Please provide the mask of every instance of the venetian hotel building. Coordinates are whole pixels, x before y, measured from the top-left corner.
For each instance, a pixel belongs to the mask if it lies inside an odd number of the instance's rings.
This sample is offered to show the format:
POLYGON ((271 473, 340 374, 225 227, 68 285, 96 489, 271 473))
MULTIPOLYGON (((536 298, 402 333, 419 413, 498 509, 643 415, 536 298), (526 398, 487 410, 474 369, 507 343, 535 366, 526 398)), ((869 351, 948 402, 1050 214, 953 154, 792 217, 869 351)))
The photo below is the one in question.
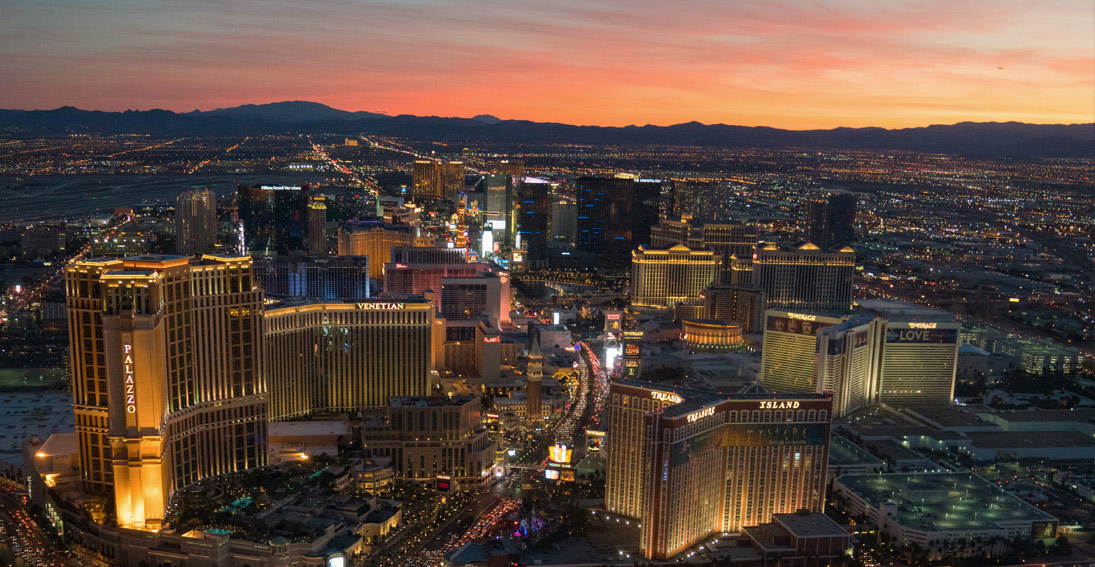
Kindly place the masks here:
POLYGON ((641 524, 640 548, 646 559, 668 559, 699 543, 714 533, 733 531, 771 521, 772 514, 807 509, 818 513, 823 509, 832 401, 821 394, 774 395, 765 393, 714 394, 625 379, 610 384, 607 453, 606 508, 608 512, 634 518, 641 524))
POLYGON ((274 306, 265 312, 265 334, 270 394, 270 420, 297 418, 316 412, 337 412, 356 413, 365 408, 386 406, 390 397, 425 396, 430 394, 434 336, 441 338, 442 320, 436 319, 433 305, 421 299, 402 299, 387 301, 367 301, 352 303, 320 303, 281 307, 274 306))
POLYGON ((222 255, 187 256, 146 255, 127 258, 78 261, 66 269, 66 289, 72 364, 71 368, 81 477, 88 490, 114 495, 118 525, 126 528, 157 527, 163 519, 169 495, 174 489, 205 477, 265 465, 266 399, 262 350, 262 291, 255 286, 251 258, 222 255))

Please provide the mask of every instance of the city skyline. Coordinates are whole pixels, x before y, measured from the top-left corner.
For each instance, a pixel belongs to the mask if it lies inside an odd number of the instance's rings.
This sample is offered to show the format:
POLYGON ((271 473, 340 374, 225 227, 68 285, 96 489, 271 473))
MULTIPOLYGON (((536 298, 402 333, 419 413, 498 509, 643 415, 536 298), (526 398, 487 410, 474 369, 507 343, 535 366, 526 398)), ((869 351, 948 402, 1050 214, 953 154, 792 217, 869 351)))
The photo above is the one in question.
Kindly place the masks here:
POLYGON ((967 121, 1090 122, 1095 46, 1089 27, 1095 8, 1084 3, 1050 2, 1019 6, 967 2, 890 4, 863 9, 848 1, 770 5, 718 4, 672 7, 644 3, 593 7, 561 3, 502 7, 489 2, 463 7, 440 3, 316 3, 308 5, 231 3, 195 6, 133 5, 110 1, 76 7, 46 2, 14 7, 0 28, 0 70, 13 79, 0 93, 0 106, 25 110, 68 106, 109 111, 162 108, 178 111, 206 110, 267 101, 305 99, 352 111, 451 116, 495 115, 501 118, 611 126, 700 122, 797 129, 874 126, 892 128, 967 121))

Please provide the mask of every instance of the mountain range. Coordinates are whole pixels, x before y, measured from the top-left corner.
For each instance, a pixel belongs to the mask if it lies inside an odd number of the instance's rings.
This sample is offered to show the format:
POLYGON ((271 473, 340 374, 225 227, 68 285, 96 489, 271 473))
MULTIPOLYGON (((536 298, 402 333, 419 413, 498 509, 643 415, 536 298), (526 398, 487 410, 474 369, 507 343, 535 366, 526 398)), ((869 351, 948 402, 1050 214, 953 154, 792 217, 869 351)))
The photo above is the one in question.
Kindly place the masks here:
POLYGON ((1000 158, 1095 157, 1095 124, 1044 125, 1013 122, 963 123, 899 129, 869 128, 838 128, 823 130, 791 130, 693 122, 666 126, 651 125, 618 127, 587 126, 500 119, 486 114, 468 118, 402 115, 396 116, 367 112, 351 112, 308 101, 289 101, 183 113, 161 110, 111 112, 82 110, 68 106, 50 110, 0 110, 0 136, 57 135, 70 133, 143 134, 162 136, 231 136, 287 133, 352 135, 370 134, 450 142, 555 143, 632 146, 637 145, 888 150, 1000 158))

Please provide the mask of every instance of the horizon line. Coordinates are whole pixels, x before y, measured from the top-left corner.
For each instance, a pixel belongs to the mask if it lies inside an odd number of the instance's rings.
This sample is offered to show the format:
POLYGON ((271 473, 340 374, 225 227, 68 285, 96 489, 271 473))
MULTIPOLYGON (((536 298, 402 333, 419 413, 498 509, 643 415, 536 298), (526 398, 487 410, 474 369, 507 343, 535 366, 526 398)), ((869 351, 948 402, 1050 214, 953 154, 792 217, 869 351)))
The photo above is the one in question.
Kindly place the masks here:
MULTIPOLYGON (((1095 125, 1095 121, 1066 123, 1056 122, 1026 122, 1014 120, 988 121, 963 120, 951 123, 933 123, 914 126, 894 127, 872 126, 833 126, 825 128, 811 128, 797 129, 777 127, 761 124, 752 125, 717 123, 707 123, 694 120, 670 124, 630 124, 622 126, 597 124, 576 124, 554 121, 542 121, 520 118, 502 118, 488 112, 482 112, 475 116, 489 116, 503 122, 527 122, 539 124, 556 124, 574 127, 613 128, 617 129, 655 127, 663 128, 691 124, 698 124, 706 127, 717 126, 751 128, 763 128, 793 132, 828 131, 840 129, 862 130, 873 129, 892 131, 907 130, 937 126, 955 126, 963 124, 1012 124, 1038 126, 1076 126, 1095 125)), ((421 118, 429 118, 475 120, 474 116, 443 116, 432 114, 391 113, 383 110, 348 110, 337 108, 321 102, 297 99, 255 103, 245 103, 234 106, 187 110, 175 110, 168 108, 150 108, 142 109, 128 108, 124 110, 106 110, 80 107, 67 104, 52 108, 0 108, 0 111, 33 112, 49 112, 69 108, 85 112, 99 112, 117 114, 128 112, 141 112, 164 111, 183 116, 196 112, 208 113, 223 110, 232 110, 247 106, 264 106, 287 103, 304 103, 320 105, 335 111, 350 113, 362 112, 393 118, 403 116, 411 116, 421 118)))

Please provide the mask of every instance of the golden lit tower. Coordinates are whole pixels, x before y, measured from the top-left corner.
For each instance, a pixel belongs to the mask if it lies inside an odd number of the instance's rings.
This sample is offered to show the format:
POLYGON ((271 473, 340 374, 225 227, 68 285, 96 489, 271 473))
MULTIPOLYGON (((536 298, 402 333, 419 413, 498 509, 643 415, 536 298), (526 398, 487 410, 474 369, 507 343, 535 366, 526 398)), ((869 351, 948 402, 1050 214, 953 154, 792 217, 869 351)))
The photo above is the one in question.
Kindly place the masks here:
POLYGON ((527 378, 526 397, 526 411, 530 421, 534 421, 541 418, 541 399, 543 368, 543 358, 538 337, 534 337, 532 343, 529 354, 526 374, 527 378))
POLYGON ((831 419, 831 399, 821 394, 772 394, 755 391, 720 395, 628 379, 613 381, 609 388, 606 474, 606 510, 638 521, 640 528, 640 550, 646 559, 668 559, 702 542, 717 532, 733 532, 770 521, 774 513, 791 513, 803 508, 820 513, 824 507, 831 419))
MULTIPOLYGON (((852 301, 853 275, 855 267, 855 251, 849 247, 826 251, 809 242, 790 248, 782 249, 774 244, 758 246, 752 258, 752 282, 766 296, 766 309, 775 309, 828 312, 842 314, 850 309, 852 301)), ((731 278, 735 279, 734 270, 746 269, 747 259, 733 266, 731 278)), ((740 283, 750 283, 741 279, 740 283)))
POLYGON ((414 300, 314 303, 268 309, 265 313, 265 336, 270 397, 269 410, 271 420, 289 419, 317 412, 337 412, 356 413, 365 408, 383 406, 391 397, 431 395, 433 347, 433 327, 441 325, 431 304, 419 298, 414 300))
POLYGON ((307 253, 314 255, 323 255, 327 253, 327 240, 326 209, 325 198, 321 196, 317 197, 311 197, 307 207, 307 222, 306 235, 307 253))
POLYGON ((721 259, 710 250, 702 249, 694 250, 680 244, 665 248, 641 246, 632 253, 632 304, 638 306, 657 306, 672 307, 678 304, 698 300, 704 289, 719 277, 721 266, 721 259))
POLYGON ((89 489, 114 493, 118 525, 125 527, 157 526, 162 521, 170 492, 205 477, 265 465, 266 389, 263 370, 261 323, 263 292, 254 286, 250 257, 215 255, 196 257, 147 255, 121 259, 79 261, 66 269, 66 287, 72 355, 72 377, 81 474, 89 489))

